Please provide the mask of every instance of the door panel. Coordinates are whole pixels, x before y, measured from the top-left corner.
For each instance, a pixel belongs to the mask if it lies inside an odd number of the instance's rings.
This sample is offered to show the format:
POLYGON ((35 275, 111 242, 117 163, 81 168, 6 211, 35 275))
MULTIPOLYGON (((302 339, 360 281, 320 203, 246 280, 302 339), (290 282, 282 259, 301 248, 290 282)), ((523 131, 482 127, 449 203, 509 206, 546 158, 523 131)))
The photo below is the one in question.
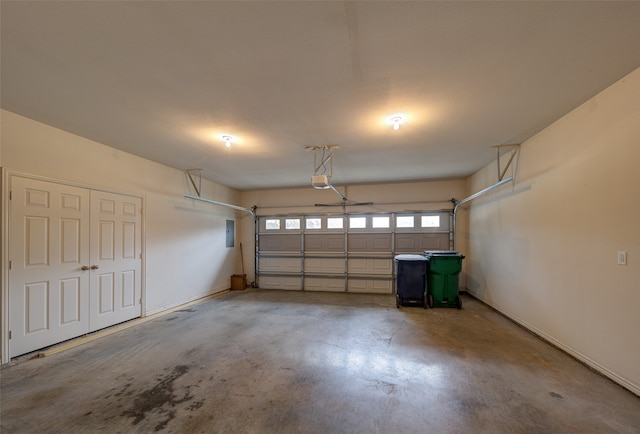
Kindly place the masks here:
POLYGON ((258 271, 265 272, 296 273, 300 273, 302 270, 302 258, 297 257, 264 257, 260 263, 260 270, 258 271))
POLYGON ((350 258, 348 261, 348 269, 350 273, 353 273, 369 275, 391 275, 392 271, 392 259, 382 258, 350 258))
POLYGON ((99 287, 99 306, 97 311, 98 315, 107 314, 114 312, 114 296, 113 273, 102 273, 98 275, 99 287))
POLYGON ((349 252, 392 252, 392 235, 389 233, 353 233, 348 235, 348 248, 349 252))
POLYGON ((302 290, 301 283, 301 277, 288 276, 268 275, 260 278, 260 288, 267 289, 302 290))
POLYGON ((428 250, 449 250, 449 233, 398 233, 396 236, 395 247, 396 245, 396 252, 403 253, 411 253, 422 254, 423 251, 428 250))
POLYGON ((80 254, 81 232, 80 234, 81 222, 79 219, 61 219, 61 263, 79 263, 80 259, 80 254))
POLYGON ((141 316, 141 213, 141 202, 139 198, 98 191, 91 191, 91 214, 92 222, 90 240, 92 267, 98 267, 91 271, 90 331, 93 331, 141 316))
POLYGON ((71 324, 69 323, 80 321, 81 316, 80 307, 80 297, 81 291, 79 278, 72 278, 70 279, 63 279, 60 286, 61 292, 61 324, 71 324))
POLYGON ((310 257, 305 259, 304 267, 306 273, 314 273, 337 274, 344 274, 345 270, 345 263, 344 258, 318 258, 310 257))
POLYGON ((123 271, 122 276, 122 307, 130 307, 135 305, 136 289, 136 274, 134 270, 127 271, 123 271))
POLYGON ((307 277, 304 281, 304 289, 307 291, 316 291, 339 292, 345 292, 345 278, 334 278, 312 277, 307 277))
POLYGON ((10 357, 33 351, 88 332, 89 280, 89 271, 82 271, 81 266, 89 264, 89 192, 85 189, 27 178, 12 176, 11 181, 9 256, 11 267, 9 274, 9 325, 12 336, 10 343, 10 357))
POLYGON ((301 251, 301 234, 268 234, 260 236, 260 251, 294 251, 298 252, 301 251))
POLYGON ((333 234, 322 233, 320 234, 305 234, 305 250, 309 252, 335 252, 344 253, 345 249, 344 242, 345 244, 345 238, 343 233, 333 234))
POLYGON ((48 330, 49 328, 49 287, 48 282, 36 282, 25 286, 25 295, 26 329, 25 331, 26 335, 48 330))
POLYGON ((349 279, 348 284, 348 291, 350 292, 371 293, 388 294, 392 293, 393 289, 391 280, 372 280, 360 279, 354 278, 356 279, 349 279))
POLYGON ((115 221, 106 221, 102 220, 98 223, 100 227, 99 236, 97 240, 100 246, 99 250, 99 255, 97 259, 101 261, 108 260, 113 260, 115 257, 114 247, 115 243, 115 221))
POLYGON ((49 218, 45 217, 25 216, 26 235, 25 252, 25 267, 45 266, 49 264, 49 244, 50 240, 49 233, 49 218))
POLYGON ((129 222, 124 222, 122 227, 123 233, 122 258, 127 259, 135 259, 136 249, 135 241, 136 227, 135 223, 129 222))

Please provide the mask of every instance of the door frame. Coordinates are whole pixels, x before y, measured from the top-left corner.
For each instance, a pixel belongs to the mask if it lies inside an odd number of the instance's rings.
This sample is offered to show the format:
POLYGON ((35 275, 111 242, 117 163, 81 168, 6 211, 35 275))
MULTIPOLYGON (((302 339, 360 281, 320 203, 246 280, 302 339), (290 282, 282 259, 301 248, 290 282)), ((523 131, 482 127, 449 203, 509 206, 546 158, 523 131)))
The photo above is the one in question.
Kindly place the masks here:
POLYGON ((76 187, 139 198, 141 202, 141 310, 141 318, 146 316, 146 226, 145 222, 146 214, 146 195, 133 193, 109 188, 32 174, 0 166, 0 189, 0 230, 2 235, 0 249, 0 272, 2 277, 0 284, 0 364, 4 365, 10 362, 9 351, 10 340, 9 335, 9 246, 10 229, 9 214, 11 183, 12 177, 16 176, 76 187))

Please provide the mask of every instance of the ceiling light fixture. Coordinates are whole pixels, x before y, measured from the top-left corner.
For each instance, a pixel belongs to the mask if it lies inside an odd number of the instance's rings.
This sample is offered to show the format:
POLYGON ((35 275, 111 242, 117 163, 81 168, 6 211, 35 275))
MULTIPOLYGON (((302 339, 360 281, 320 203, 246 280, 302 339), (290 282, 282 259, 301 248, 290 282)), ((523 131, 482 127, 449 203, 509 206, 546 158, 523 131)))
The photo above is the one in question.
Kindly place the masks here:
POLYGON ((394 115, 389 119, 393 126, 394 131, 395 130, 399 130, 400 126, 403 122, 404 120, 403 116, 399 115, 394 115))
POLYGON ((233 137, 229 135, 223 135, 222 138, 224 140, 226 148, 230 148, 232 144, 233 137))

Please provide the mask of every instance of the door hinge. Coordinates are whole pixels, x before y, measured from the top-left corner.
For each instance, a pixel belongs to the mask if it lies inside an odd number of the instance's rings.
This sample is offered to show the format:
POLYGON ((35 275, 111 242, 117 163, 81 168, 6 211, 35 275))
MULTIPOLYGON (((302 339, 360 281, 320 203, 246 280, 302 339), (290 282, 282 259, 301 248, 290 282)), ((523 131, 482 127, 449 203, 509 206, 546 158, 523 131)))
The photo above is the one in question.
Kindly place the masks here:
POLYGON ((142 302, 142 300, 140 297, 139 299, 139 304, 143 303, 142 302))
POLYGON ((9 200, 12 200, 12 191, 9 191, 9 200))
POLYGON ((13 269, 12 268, 12 262, 10 259, 8 266, 9 264, 9 270, 13 269))
POLYGON ((12 339, 12 331, 9 331, 8 336, 9 334, 8 338, 11 339, 12 339))

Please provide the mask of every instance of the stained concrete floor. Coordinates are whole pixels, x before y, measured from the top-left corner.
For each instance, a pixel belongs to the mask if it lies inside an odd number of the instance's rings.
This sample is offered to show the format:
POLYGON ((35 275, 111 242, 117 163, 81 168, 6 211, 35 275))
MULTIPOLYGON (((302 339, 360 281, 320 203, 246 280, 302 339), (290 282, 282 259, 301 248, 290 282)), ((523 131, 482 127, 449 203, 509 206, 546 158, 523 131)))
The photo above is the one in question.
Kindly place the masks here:
POLYGON ((1 433, 66 432, 78 433, 388 433, 567 433, 640 432, 640 398, 591 370, 518 327, 473 298, 464 295, 464 310, 407 308, 396 309, 393 296, 248 290, 229 293, 66 351, 6 367, 1 372, 1 433))

